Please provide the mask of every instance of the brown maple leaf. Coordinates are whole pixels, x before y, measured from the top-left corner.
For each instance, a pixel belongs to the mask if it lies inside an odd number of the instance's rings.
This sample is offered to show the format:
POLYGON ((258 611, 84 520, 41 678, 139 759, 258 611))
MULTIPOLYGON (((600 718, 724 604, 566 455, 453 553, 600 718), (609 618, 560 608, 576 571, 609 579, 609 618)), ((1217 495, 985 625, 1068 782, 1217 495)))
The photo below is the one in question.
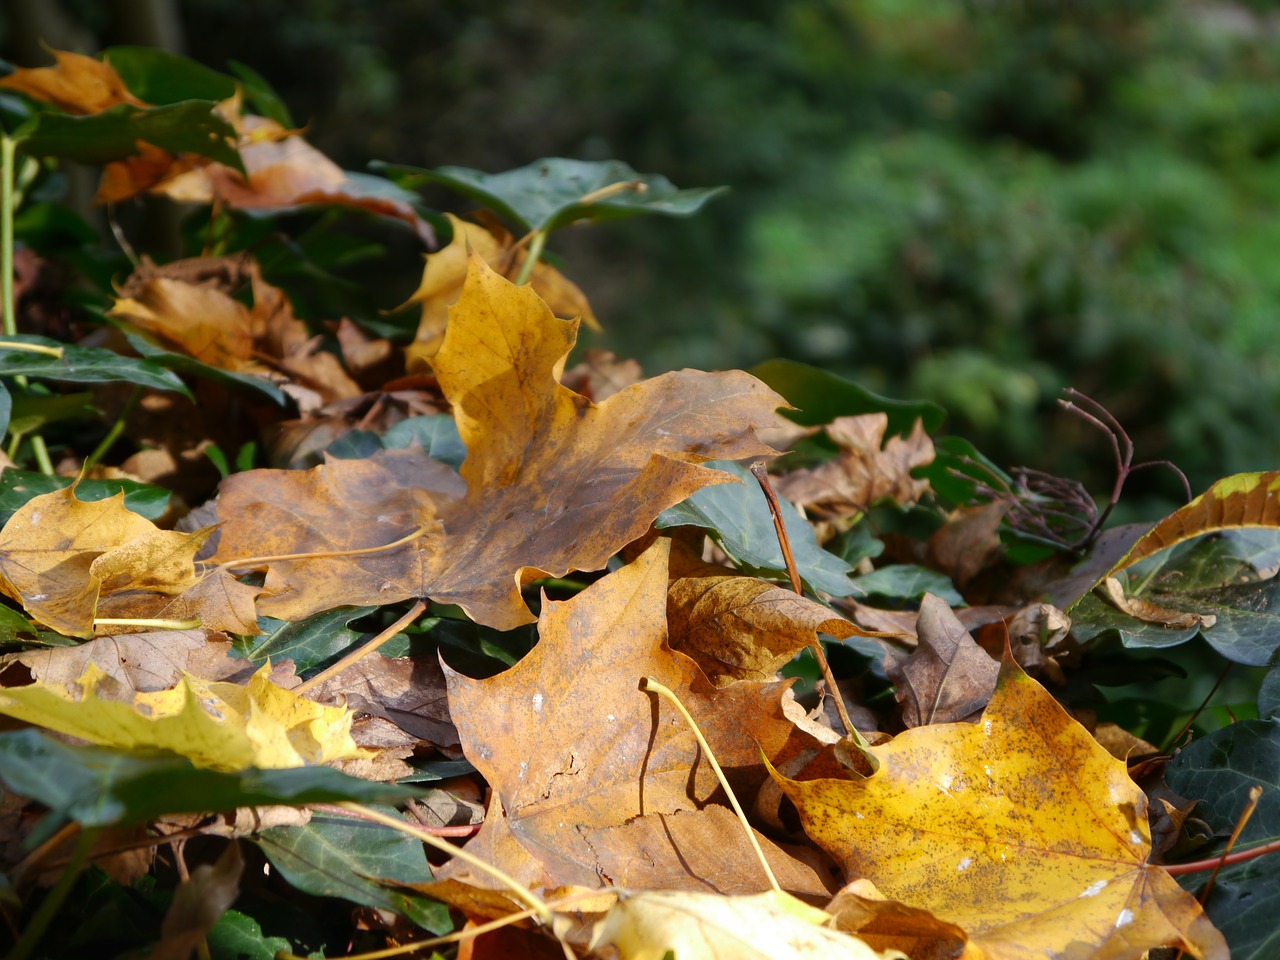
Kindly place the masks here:
POLYGON ((602 568, 618 550, 644 533, 657 514, 704 486, 732 480, 725 473, 698 466, 703 461, 773 455, 775 451, 755 438, 755 429, 775 423, 783 399, 746 373, 675 372, 637 384, 596 405, 558 383, 578 325, 556 319, 531 288, 513 286, 474 255, 462 297, 453 309, 445 341, 432 363, 468 451, 459 477, 417 450, 387 451, 366 459, 333 461, 305 473, 261 470, 236 474, 222 484, 218 506, 223 524, 216 561, 232 563, 254 557, 308 554, 307 560, 273 559, 252 565, 269 569, 261 612, 293 620, 342 604, 388 603, 419 595, 459 605, 476 621, 507 630, 532 620, 519 588, 540 577, 602 568))

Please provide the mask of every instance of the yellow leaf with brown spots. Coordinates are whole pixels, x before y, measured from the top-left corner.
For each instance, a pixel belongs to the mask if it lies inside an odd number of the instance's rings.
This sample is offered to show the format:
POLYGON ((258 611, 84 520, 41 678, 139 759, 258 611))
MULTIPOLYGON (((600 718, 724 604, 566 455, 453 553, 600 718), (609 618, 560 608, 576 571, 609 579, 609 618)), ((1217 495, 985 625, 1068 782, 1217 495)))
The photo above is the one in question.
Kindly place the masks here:
POLYGON ((1016 664, 1005 663, 993 699, 978 722, 941 724, 908 730, 887 744, 871 748, 880 770, 864 780, 797 782, 775 777, 798 810, 806 833, 842 864, 848 879, 868 879, 887 898, 924 911, 966 930, 974 957, 1022 960, 1087 956, 1139 956, 1157 946, 1174 946, 1201 960, 1227 960, 1226 943, 1195 901, 1160 867, 1151 865, 1146 795, 1129 779, 1124 763, 1112 757, 1016 664))

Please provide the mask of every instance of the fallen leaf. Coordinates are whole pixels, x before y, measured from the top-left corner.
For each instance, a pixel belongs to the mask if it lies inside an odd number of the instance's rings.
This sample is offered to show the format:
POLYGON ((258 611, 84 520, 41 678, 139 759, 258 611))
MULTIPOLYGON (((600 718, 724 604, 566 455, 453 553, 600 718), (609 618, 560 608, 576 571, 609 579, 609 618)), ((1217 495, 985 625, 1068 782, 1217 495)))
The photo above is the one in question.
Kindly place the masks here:
POLYGON ((254 767, 288 768, 362 755, 349 734, 353 715, 343 708, 326 707, 301 698, 269 682, 270 665, 259 668, 246 685, 227 682, 209 682, 189 675, 171 689, 135 694, 131 701, 104 698, 97 692, 105 676, 92 662, 78 682, 64 686, 38 682, 24 687, 0 689, 0 713, 95 744, 130 749, 158 748, 182 755, 201 768, 232 772, 254 767))
POLYGON ((1158 946, 1175 946, 1202 960, 1226 960, 1226 944, 1195 902, 1164 870, 1148 863, 1150 847, 1146 797, 1128 777, 1124 763, 1113 758, 1035 682, 1007 662, 991 701, 978 724, 957 723, 915 728, 872 750, 880 769, 866 780, 778 781, 799 811, 806 833, 840 862, 849 878, 867 878, 887 897, 962 927, 984 958, 1060 958, 1082 956, 1131 957, 1158 946))
POLYGON ((140 106, 145 105, 129 93, 119 75, 109 64, 90 56, 64 51, 52 50, 56 62, 54 66, 37 68, 17 68, 10 74, 0 79, 0 87, 18 91, 39 100, 50 103, 69 113, 80 115, 96 113, 122 103, 140 106))
MULTIPOLYGON (((450 308, 462 294, 470 256, 479 256, 498 273, 510 280, 517 276, 527 256, 525 249, 514 247, 512 235, 496 223, 482 225, 465 221, 451 214, 445 214, 453 228, 453 237, 448 245, 427 256, 420 285, 401 309, 415 303, 420 305, 421 315, 414 341, 406 350, 407 369, 411 371, 430 369, 430 361, 443 342, 450 308)), ((599 325, 584 294, 551 265, 540 261, 534 267, 528 283, 557 317, 580 318, 592 329, 599 330, 599 325)))
POLYGON ((984 505, 959 508, 949 516, 946 523, 929 538, 928 549, 932 567, 948 575, 962 592, 974 578, 1003 554, 1004 548, 999 536, 999 525, 1010 507, 1006 501, 994 501, 984 505))
POLYGON ((903 706, 903 723, 909 728, 959 721, 971 718, 985 707, 995 689, 999 666, 973 639, 944 600, 927 593, 921 604, 916 626, 918 645, 908 658, 901 662, 891 655, 886 656, 886 670, 896 685, 895 696, 903 706))
POLYGON ((754 429, 774 423, 781 399, 747 374, 683 371, 644 381, 596 406, 558 383, 577 325, 556 319, 533 290, 508 283, 473 255, 470 274, 434 366, 468 452, 460 470, 465 494, 451 470, 411 450, 389 451, 357 461, 334 461, 307 473, 258 470, 234 474, 220 488, 218 563, 256 556, 340 551, 384 546, 423 531, 414 542, 380 554, 270 561, 260 612, 291 620, 342 604, 384 603, 420 596, 460 605, 475 621, 506 630, 532 620, 519 588, 537 578, 602 568, 618 550, 644 533, 658 513, 704 486, 731 481, 724 473, 696 465, 718 457, 746 458, 776 453, 754 437, 754 429))
POLYGON ((590 948, 613 945, 624 960, 660 960, 671 952, 682 960, 718 960, 729 955, 740 960, 783 960, 818 957, 840 960, 907 960, 899 951, 877 952, 856 938, 821 926, 831 918, 824 911, 775 892, 737 897, 670 891, 619 892, 618 901, 597 926, 590 948))
POLYGON ((26 665, 34 678, 51 685, 66 686, 80 679, 91 662, 106 675, 130 692, 147 692, 164 689, 177 683, 185 672, 210 680, 246 680, 257 667, 246 660, 231 656, 232 642, 221 635, 202 630, 162 630, 102 637, 72 646, 29 650, 5 657, 26 665))
POLYGON ((670 706, 638 688, 642 677, 651 676, 677 693, 698 722, 739 797, 747 802, 764 779, 760 753, 778 760, 817 743, 786 720, 780 703, 789 682, 741 682, 716 690, 691 659, 665 646, 665 605, 668 541, 660 539, 635 561, 595 583, 570 601, 544 602, 539 624, 540 643, 513 668, 488 680, 472 680, 446 668, 451 712, 466 754, 495 792, 513 836, 545 869, 553 885, 597 885, 604 868, 588 836, 640 816, 688 810, 707 804, 720 787, 688 728, 670 706))
POLYGON ((146 960, 188 960, 220 917, 230 908, 239 896, 243 863, 238 844, 233 841, 226 848, 215 863, 197 866, 178 886, 161 926, 161 938, 146 960))
POLYGON ((1123 586, 1118 578, 1109 576, 1105 578, 1099 589, 1105 599, 1120 611, 1141 621, 1179 629, 1199 628, 1206 629, 1213 627, 1217 620, 1216 615, 1170 610, 1137 596, 1126 596, 1123 586))
POLYGON ((125 508, 123 493, 101 501, 79 501, 73 486, 34 497, 16 511, 0 532, 0 591, 21 603, 33 619, 67 636, 93 637, 96 617, 200 619, 206 629, 257 633, 252 601, 259 589, 239 583, 224 572, 197 573, 194 557, 210 534, 210 528, 192 533, 158 530, 151 521, 125 508))
POLYGON ((887 413, 872 413, 856 416, 838 417, 824 430, 839 452, 836 458, 813 468, 794 471, 778 478, 776 484, 778 492, 793 502, 810 510, 817 508, 819 516, 844 517, 863 512, 878 500, 887 498, 905 505, 915 503, 929 488, 928 481, 911 478, 911 469, 933 462, 933 446, 920 420, 916 421, 909 436, 884 439, 889 420, 887 413))
POLYGON ((840 640, 864 632, 826 606, 766 581, 732 574, 724 568, 706 564, 695 572, 671 581, 667 599, 669 645, 693 658, 717 686, 724 686, 740 679, 763 680, 776 678, 777 671, 800 651, 816 643, 819 632, 840 640))

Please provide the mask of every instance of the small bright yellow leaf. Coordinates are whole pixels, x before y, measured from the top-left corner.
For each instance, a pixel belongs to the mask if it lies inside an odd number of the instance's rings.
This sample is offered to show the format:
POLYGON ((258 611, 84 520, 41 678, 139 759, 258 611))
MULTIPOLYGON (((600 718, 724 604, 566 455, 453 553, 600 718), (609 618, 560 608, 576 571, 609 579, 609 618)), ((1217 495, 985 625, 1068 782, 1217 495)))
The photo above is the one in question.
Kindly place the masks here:
POLYGON ((887 897, 964 928, 979 956, 1012 960, 1107 955, 1137 956, 1156 946, 1175 946, 1202 960, 1226 960, 1226 944, 1195 901, 1163 869, 1149 864, 1150 842, 1146 797, 1128 776, 1125 764, 1111 756, 1038 684, 1012 663, 1003 666, 997 689, 978 723, 939 724, 911 729, 871 751, 880 762, 879 772, 865 779, 796 781, 775 777, 798 809, 806 833, 842 864, 849 879, 867 878, 887 897))
POLYGON ((803 958, 818 960, 886 960, 906 957, 897 951, 877 952, 855 937, 820 926, 831 919, 828 914, 785 894, 767 893, 748 896, 722 896, 713 894, 657 890, 632 893, 620 891, 618 900, 594 929, 591 950, 607 944, 615 946, 624 960, 661 960, 670 949, 679 960, 721 960, 730 956, 738 960, 785 960, 803 958))
MULTIPOLYGON (((443 339, 450 308, 461 296, 468 269, 469 257, 473 252, 504 276, 513 277, 524 262, 526 252, 514 249, 511 235, 496 227, 497 233, 481 225, 464 221, 451 214, 446 214, 453 228, 453 238, 449 244, 427 257, 420 286, 404 305, 421 304, 421 315, 415 340, 406 350, 406 363, 410 372, 430 369, 429 361, 438 351, 443 339)), ((535 265, 530 280, 531 287, 558 317, 581 318, 590 328, 598 330, 599 325, 584 295, 579 288, 548 264, 540 262, 535 265)))
POLYGON ((329 707, 304 699, 270 682, 268 664, 253 675, 247 686, 228 682, 209 682, 189 675, 171 689, 135 694, 131 701, 111 699, 99 693, 100 685, 105 691, 104 673, 92 662, 78 682, 62 686, 40 683, 0 690, 0 713, 96 744, 127 749, 165 749, 184 756, 200 767, 233 772, 251 767, 288 768, 366 755, 350 737, 353 714, 345 708, 329 707))

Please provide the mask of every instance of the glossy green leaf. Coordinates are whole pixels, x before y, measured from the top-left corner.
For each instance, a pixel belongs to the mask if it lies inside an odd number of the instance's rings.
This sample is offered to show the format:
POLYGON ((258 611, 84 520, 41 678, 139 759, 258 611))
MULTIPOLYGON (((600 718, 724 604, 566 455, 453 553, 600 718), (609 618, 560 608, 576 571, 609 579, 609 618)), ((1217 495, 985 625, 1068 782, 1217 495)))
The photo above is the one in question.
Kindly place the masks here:
POLYGON ((853 583, 865 594, 908 600, 920 599, 926 593, 931 593, 946 601, 950 606, 962 606, 966 603, 949 578, 945 575, 921 566, 909 564, 890 564, 864 575, 853 578, 853 583))
POLYGON ((879 396, 855 383, 827 371, 793 360, 773 359, 760 364, 748 371, 783 396, 796 410, 783 411, 789 419, 806 426, 819 426, 830 422, 837 417, 882 412, 888 416, 888 434, 908 435, 917 419, 921 420, 927 432, 932 432, 940 427, 946 415, 943 408, 929 401, 900 401, 879 396))
POLYGON ((395 424, 384 434, 382 442, 387 449, 407 447, 417 441, 429 456, 456 468, 460 467, 468 452, 460 437, 454 418, 446 414, 437 414, 412 417, 395 424))
MULTIPOLYGON (((125 507, 153 521, 168 511, 171 493, 167 488, 125 479, 107 480, 81 480, 76 487, 76 497, 83 501, 94 501, 106 499, 122 491, 125 495, 125 507)), ((35 496, 66 488, 76 481, 73 477, 51 476, 39 473, 11 469, 0 472, 0 523, 6 522, 22 505, 35 496)))
MULTIPOLYGON (((1239 852, 1280 839, 1280 720, 1241 721, 1197 740, 1183 748, 1167 768, 1166 780, 1174 792, 1189 799, 1203 800, 1195 814, 1209 823, 1219 837, 1218 850, 1235 825, 1246 803, 1249 789, 1258 784, 1264 788, 1256 810, 1246 825, 1233 850, 1239 852)), ((1206 906, 1209 917, 1229 941, 1233 960, 1270 960, 1280 954, 1280 929, 1275 922, 1280 910, 1280 857, 1274 854, 1225 867, 1218 875, 1206 906)), ((1207 874, 1178 878, 1187 888, 1198 892, 1207 874)), ((1197 859, 1213 855, 1202 851, 1197 859)))
POLYGON ((159 364, 147 359, 126 357, 107 349, 66 345, 46 337, 21 335, 4 339, 61 348, 63 352, 61 357, 12 348, 0 348, 0 377, 24 376, 34 379, 45 379, 67 382, 127 382, 146 387, 191 395, 179 377, 159 364))
POLYGON ((12 396, 6 387, 0 382, 0 436, 8 432, 13 405, 13 400, 12 396))
POLYGON ((959 437, 948 436, 934 439, 935 458, 931 463, 912 471, 913 476, 928 480, 934 493, 947 502, 954 505, 969 504, 974 500, 978 483, 998 489, 1001 485, 1012 486, 1012 478, 978 450, 970 441, 959 437))
POLYGON ((377 607, 351 607, 347 606, 323 612, 301 621, 287 622, 265 617, 259 618, 259 628, 264 632, 237 643, 236 653, 254 663, 263 663, 267 660, 292 659, 299 673, 303 673, 319 666, 345 652, 361 639, 361 634, 347 627, 350 622, 372 613, 377 607))
POLYGON ((57 820, 73 820, 90 827, 140 823, 170 813, 231 810, 237 807, 270 804, 297 805, 314 802, 397 802, 413 795, 411 790, 347 776, 332 768, 320 766, 266 770, 251 769, 232 774, 197 768, 179 755, 67 745, 34 728, 0 734, 0 779, 5 787, 48 806, 57 820))
MULTIPOLYGON (((736 484, 721 484, 703 488, 684 501, 662 512, 654 523, 660 529, 689 525, 706 529, 726 553, 748 572, 759 573, 774 579, 786 579, 785 564, 767 502, 754 476, 744 467, 729 461, 713 461, 704 465, 730 473, 743 482, 736 484)), ((787 500, 780 498, 784 522, 799 574, 808 587, 838 597, 864 594, 847 575, 852 566, 818 546, 812 527, 787 500)))
POLYGON ((550 157, 521 168, 496 174, 452 166, 429 169, 400 165, 374 164, 387 175, 408 186, 434 182, 461 193, 515 222, 522 231, 539 230, 549 232, 581 218, 599 221, 649 213, 683 217, 696 213, 707 201, 726 191, 724 187, 679 190, 660 174, 640 174, 622 161, 589 161, 550 157), (590 197, 615 185, 642 184, 643 189, 621 189, 593 202, 590 197))
POLYGON ((1082 598, 1071 610, 1076 639, 1087 640, 1106 629, 1117 629, 1127 647, 1174 646, 1200 633, 1214 649, 1231 661, 1258 667, 1271 663, 1280 647, 1280 578, 1259 576, 1275 569, 1275 537, 1267 530, 1244 536, 1242 531, 1227 530, 1218 536, 1186 541, 1141 562, 1119 575, 1128 595, 1135 595, 1166 610, 1214 617, 1214 622, 1208 627, 1169 627, 1132 618, 1092 593, 1082 598))
POLYGON ((45 393, 30 391, 11 395, 11 409, 8 429, 13 433, 27 433, 43 429, 46 425, 97 414, 93 406, 94 396, 93 391, 78 391, 74 393, 45 393))
POLYGON ((273 960, 279 952, 296 952, 287 938, 276 936, 265 936, 258 921, 252 917, 233 909, 225 912, 209 932, 206 938, 211 960, 273 960))
POLYGON ((243 173, 243 163, 235 146, 237 135, 229 123, 214 112, 217 104, 210 100, 186 100, 178 103, 150 108, 120 104, 95 114, 80 117, 51 112, 37 113, 30 124, 24 126, 18 146, 21 151, 36 156, 52 156, 93 165, 99 165, 137 155, 139 141, 177 153, 190 153, 211 158, 243 173))
POLYGON ((116 71, 132 95, 152 105, 168 105, 188 100, 222 101, 234 96, 236 87, 234 80, 195 61, 155 47, 129 46, 114 46, 103 51, 103 58, 116 71))
POLYGON ((1271 668, 1266 675, 1260 687, 1257 700, 1258 715, 1263 718, 1280 717, 1280 664, 1271 668))
POLYGON ((311 894, 341 898, 359 904, 390 910, 433 932, 442 933, 452 929, 448 908, 440 903, 378 884, 376 880, 407 884, 427 883, 433 879, 421 841, 378 824, 318 814, 307 825, 275 828, 263 831, 255 840, 277 869, 293 887, 311 894))
POLYGON ((172 371, 224 384, 233 388, 248 389, 264 394, 283 407, 287 402, 287 398, 276 383, 257 375, 233 372, 206 364, 190 356, 169 351, 152 343, 138 333, 126 332, 125 336, 131 347, 149 362, 172 371))

